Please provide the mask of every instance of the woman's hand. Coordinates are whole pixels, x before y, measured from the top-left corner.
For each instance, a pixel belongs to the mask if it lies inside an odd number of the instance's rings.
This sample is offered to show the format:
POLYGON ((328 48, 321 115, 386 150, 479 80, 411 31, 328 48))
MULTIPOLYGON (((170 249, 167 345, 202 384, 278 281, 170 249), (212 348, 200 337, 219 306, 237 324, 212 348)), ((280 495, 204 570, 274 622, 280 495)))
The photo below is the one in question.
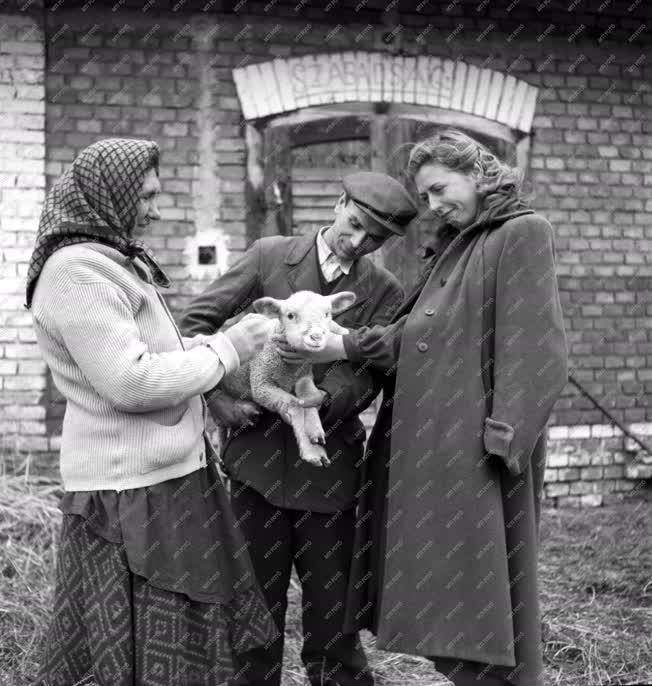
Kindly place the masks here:
POLYGON ((242 365, 263 348, 274 325, 273 321, 263 315, 255 313, 249 313, 238 322, 222 332, 228 337, 238 353, 242 365))
POLYGON ((317 351, 298 350, 290 346, 283 334, 274 334, 271 338, 284 361, 290 364, 298 365, 305 362, 316 363, 324 363, 348 359, 343 345, 342 336, 334 333, 328 333, 326 339, 326 344, 321 350, 317 351))

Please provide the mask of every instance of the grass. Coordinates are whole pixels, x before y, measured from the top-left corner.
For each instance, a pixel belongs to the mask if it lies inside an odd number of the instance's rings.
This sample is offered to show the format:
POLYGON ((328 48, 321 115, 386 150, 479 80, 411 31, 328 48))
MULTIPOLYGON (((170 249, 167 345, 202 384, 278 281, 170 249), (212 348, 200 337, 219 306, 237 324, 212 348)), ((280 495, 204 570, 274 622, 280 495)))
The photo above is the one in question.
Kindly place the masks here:
MULTIPOLYGON (((603 686, 652 683, 652 521, 649 503, 634 501, 607 508, 579 510, 543 510, 540 568, 547 686, 603 686)), ((11 477, 0 478, 0 685, 22 686, 35 677, 49 616, 60 513, 57 507, 60 486, 49 482, 11 477)), ((364 631, 363 640, 380 686, 434 686, 449 683, 437 675, 427 661, 416 657, 375 651, 373 636, 364 631)), ((300 658, 300 593, 293 579, 286 635, 284 686, 304 684, 300 658)))

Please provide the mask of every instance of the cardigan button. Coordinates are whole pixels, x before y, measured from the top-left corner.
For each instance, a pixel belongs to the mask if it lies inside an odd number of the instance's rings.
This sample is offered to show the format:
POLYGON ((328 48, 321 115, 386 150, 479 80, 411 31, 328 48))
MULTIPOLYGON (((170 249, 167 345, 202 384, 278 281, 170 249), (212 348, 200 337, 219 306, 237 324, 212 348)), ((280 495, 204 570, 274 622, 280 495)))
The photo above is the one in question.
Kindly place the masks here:
POLYGON ((418 342, 417 344, 417 348, 420 352, 424 352, 428 350, 429 347, 427 343, 423 342, 418 342))
POLYGON ((434 309, 430 308, 426 308, 424 311, 427 316, 431 316, 434 315, 434 309))
POLYGON ((443 278, 440 281, 440 283, 441 287, 445 286, 447 282, 447 280, 443 278))

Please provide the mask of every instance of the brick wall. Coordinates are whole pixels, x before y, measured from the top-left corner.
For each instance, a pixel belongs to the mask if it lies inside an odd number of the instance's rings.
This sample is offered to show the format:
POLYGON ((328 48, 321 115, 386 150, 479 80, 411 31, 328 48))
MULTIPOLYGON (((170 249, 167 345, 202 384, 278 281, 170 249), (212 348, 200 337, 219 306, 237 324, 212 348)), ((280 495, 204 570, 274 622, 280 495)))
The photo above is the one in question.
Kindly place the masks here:
MULTIPOLYGON (((548 452, 545 476, 545 496, 548 503, 559 506, 596 506, 614 504, 627 498, 650 497, 647 481, 652 475, 650 466, 636 461, 637 447, 627 440, 616 427, 602 425, 578 425, 570 427, 551 427, 549 433, 548 452)), ((650 425, 632 425, 634 431, 649 440, 651 434, 650 425)))
MULTIPOLYGON (((141 22, 137 31, 132 20, 110 11, 100 15, 89 11, 80 21, 80 12, 48 14, 48 70, 46 84, 48 107, 46 134, 48 152, 46 169, 48 186, 58 177, 81 149, 101 138, 124 136, 150 138, 159 142, 162 158, 160 177, 164 192, 158 204, 166 220, 155 224, 148 242, 175 284, 175 293, 187 290, 187 272, 183 266, 185 238, 194 233, 197 194, 193 193, 202 154, 198 141, 198 89, 197 61, 192 34, 183 30, 184 23, 176 22, 165 25, 141 22)), ((65 405, 49 377, 45 401, 49 433, 59 433, 65 405)))
POLYGON ((44 35, 38 23, 29 17, 0 14, 0 318, 0 458, 4 466, 19 467, 23 464, 21 455, 49 449, 49 442, 45 428, 45 408, 40 404, 45 384, 45 366, 39 356, 31 325, 31 317, 25 310, 25 277, 44 196, 45 134, 44 35))
MULTIPOLYGON (((652 357, 652 121, 651 67, 644 54, 644 2, 606 2, 591 15, 576 2, 450 3, 421 2, 413 14, 384 12, 385 2, 335 2, 336 16, 302 3, 246 1, 242 14, 219 14, 219 4, 187 2, 151 13, 135 2, 120 3, 120 12, 93 2, 82 13, 67 4, 47 12, 47 178, 50 183, 82 147, 99 138, 113 135, 150 136, 162 144, 163 221, 156 225, 150 242, 176 283, 166 297, 177 312, 203 282, 191 265, 195 233, 217 231, 222 267, 231 262, 246 247, 245 143, 239 103, 231 74, 232 67, 276 57, 343 49, 378 50, 392 33, 395 46, 407 54, 430 53, 508 72, 541 88, 534 122, 529 175, 537 194, 534 203, 552 222, 557 236, 559 282, 565 312, 572 367, 577 378, 621 420, 647 426, 652 422, 650 361, 652 357)), ((563 432, 569 426, 603 426, 604 417, 568 385, 551 420, 563 432)), ((554 472, 575 466, 550 466, 548 497, 590 501, 584 485, 565 490, 566 476, 589 484, 597 472, 554 472)), ((595 452, 594 436, 551 439, 551 455, 560 455, 572 445, 582 454, 595 452)), ((62 409, 55 396, 46 393, 50 430, 56 434, 62 409)), ((631 454, 623 451, 623 438, 611 437, 602 448, 631 461, 631 454)), ((577 469, 617 467, 618 463, 595 465, 590 461, 577 469)))

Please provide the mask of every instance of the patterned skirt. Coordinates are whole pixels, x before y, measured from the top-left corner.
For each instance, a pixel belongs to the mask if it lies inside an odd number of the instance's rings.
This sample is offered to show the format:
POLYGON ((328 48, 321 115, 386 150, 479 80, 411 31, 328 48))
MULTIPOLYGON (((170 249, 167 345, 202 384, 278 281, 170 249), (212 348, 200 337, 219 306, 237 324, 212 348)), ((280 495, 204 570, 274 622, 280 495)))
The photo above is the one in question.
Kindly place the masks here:
POLYGON ((76 684, 96 684, 100 686, 221 686, 235 682, 233 654, 266 644, 279 635, 252 572, 251 564, 213 464, 206 469, 156 486, 117 493, 113 491, 67 493, 62 501, 63 519, 57 565, 53 616, 37 686, 72 686, 76 684), (159 515, 151 519, 154 504, 159 515), (182 516, 177 502, 185 504, 182 516))

